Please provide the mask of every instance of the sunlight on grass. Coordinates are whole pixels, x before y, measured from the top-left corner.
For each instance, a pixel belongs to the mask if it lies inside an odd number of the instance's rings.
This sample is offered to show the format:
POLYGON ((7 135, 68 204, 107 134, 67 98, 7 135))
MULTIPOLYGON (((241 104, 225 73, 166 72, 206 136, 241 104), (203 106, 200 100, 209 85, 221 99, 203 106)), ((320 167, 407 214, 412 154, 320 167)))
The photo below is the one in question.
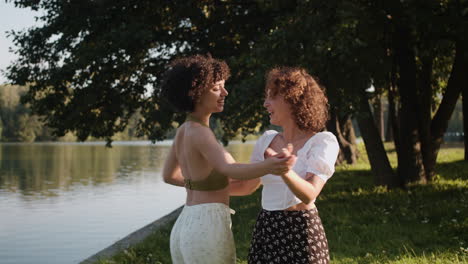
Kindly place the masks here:
MULTIPOLYGON (((463 149, 441 149, 436 167, 437 175, 432 183, 425 185, 411 184, 404 190, 388 190, 383 187, 372 186, 372 177, 363 145, 360 149, 361 156, 356 166, 343 165, 338 167, 332 182, 328 183, 317 203, 327 231, 333 263, 399 263, 468 263, 468 222, 467 218, 468 174, 468 163, 463 160, 463 149)), ((393 144, 385 144, 392 166, 396 167, 396 157, 393 144)))
MULTIPOLYGON (((361 156, 355 166, 343 165, 337 167, 335 175, 327 184, 316 203, 328 237, 331 255, 332 264, 375 264, 379 263, 398 264, 468 264, 468 162, 463 161, 463 149, 440 149, 434 182, 425 185, 413 184, 404 189, 389 190, 384 187, 373 186, 373 179, 363 144, 360 149, 361 156)), ((247 263, 246 259, 252 231, 256 216, 260 209, 260 190, 253 195, 246 197, 233 197, 231 207, 238 212, 232 217, 238 259, 237 263, 247 263)), ((169 246, 170 225, 152 236, 136 247, 123 252, 111 260, 100 261, 99 264, 124 263, 170 263, 169 246)), ((393 145, 385 143, 392 166, 396 166, 396 156, 393 145)))

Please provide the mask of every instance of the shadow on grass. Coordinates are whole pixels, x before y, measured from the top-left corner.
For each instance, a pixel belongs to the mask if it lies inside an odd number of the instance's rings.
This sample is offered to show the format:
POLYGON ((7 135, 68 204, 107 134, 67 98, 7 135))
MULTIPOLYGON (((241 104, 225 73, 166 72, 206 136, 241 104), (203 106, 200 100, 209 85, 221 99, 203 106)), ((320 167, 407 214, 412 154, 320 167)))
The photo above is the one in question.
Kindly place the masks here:
POLYGON ((466 259, 466 250, 468 239, 468 216, 467 207, 468 185, 467 178, 468 166, 467 162, 455 162, 439 164, 436 169, 439 176, 433 184, 409 186, 406 190, 390 190, 372 186, 372 179, 368 171, 347 171, 337 172, 330 183, 324 190, 317 203, 329 240, 332 259, 342 263, 378 263, 382 261, 392 261, 400 259, 404 255, 410 255, 418 257, 445 254, 455 257, 462 256, 466 259))
MULTIPOLYGON (((406 264, 427 263, 467 263, 468 231, 468 163, 463 161, 438 164, 436 168, 438 176, 434 183, 426 185, 412 185, 405 189, 390 190, 374 186, 371 172, 367 170, 338 170, 325 187, 316 203, 326 231, 330 248, 332 263, 345 264, 402 263, 406 264), (459 259, 463 262, 453 261, 459 259)), ((232 197, 230 206, 238 212, 232 216, 233 224, 232 229, 234 234, 238 263, 247 263, 247 257, 252 231, 260 208, 261 190, 257 190, 253 195, 244 197, 232 197)), ((120 254, 112 260, 99 263, 170 263, 169 237, 172 224, 158 231, 138 246, 120 254)))
POLYGON ((441 176, 442 178, 450 180, 459 179, 464 180, 468 180, 468 161, 462 160, 457 160, 459 161, 447 162, 440 162, 436 164, 436 170, 437 174, 441 176))
MULTIPOLYGON (((331 252, 332 263, 383 263, 387 262, 410 263, 456 263, 452 259, 466 259, 466 250, 468 239, 468 212, 467 208, 468 190, 468 163, 461 161, 442 163, 436 167, 438 176, 434 183, 423 185, 410 185, 404 190, 390 190, 374 186, 371 172, 367 170, 339 170, 325 187, 316 203, 326 230, 331 252), (438 257, 445 255, 445 262, 435 262, 426 256, 438 257), (416 259, 407 262, 401 258, 408 257, 416 259), (427 261, 420 262, 422 258, 427 261)), ((240 197, 233 199, 232 205, 238 212, 233 218, 233 231, 235 236, 238 256, 240 263, 246 263, 251 233, 255 222, 254 216, 260 209, 260 193, 258 190, 253 197, 240 197)))

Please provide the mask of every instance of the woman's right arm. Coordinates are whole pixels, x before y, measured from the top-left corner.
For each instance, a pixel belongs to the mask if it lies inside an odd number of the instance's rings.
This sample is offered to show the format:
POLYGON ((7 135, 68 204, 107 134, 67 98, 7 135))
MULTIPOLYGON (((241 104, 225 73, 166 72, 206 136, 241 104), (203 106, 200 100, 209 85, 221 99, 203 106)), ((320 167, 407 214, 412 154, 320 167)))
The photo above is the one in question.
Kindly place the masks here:
MULTIPOLYGON (((261 178, 256 178, 254 179, 246 180, 230 179, 230 187, 229 192, 231 196, 242 196, 249 195, 256 191, 260 187, 261 183, 261 178)), ((260 152, 264 149, 263 145, 265 133, 257 140, 253 150, 251 154, 250 163, 259 163, 265 159, 265 154, 260 152)), ((231 158, 233 161, 232 163, 236 162, 231 158)), ((270 155, 273 156, 275 155, 270 155)))
POLYGON ((294 164, 295 160, 293 156, 283 157, 285 158, 271 157, 261 162, 252 164, 234 163, 229 163, 225 156, 223 147, 218 143, 211 130, 205 127, 198 127, 196 132, 197 136, 197 139, 195 143, 196 147, 207 161, 219 172, 231 178, 244 180, 257 178, 267 174, 273 174, 280 175, 287 172, 294 164))

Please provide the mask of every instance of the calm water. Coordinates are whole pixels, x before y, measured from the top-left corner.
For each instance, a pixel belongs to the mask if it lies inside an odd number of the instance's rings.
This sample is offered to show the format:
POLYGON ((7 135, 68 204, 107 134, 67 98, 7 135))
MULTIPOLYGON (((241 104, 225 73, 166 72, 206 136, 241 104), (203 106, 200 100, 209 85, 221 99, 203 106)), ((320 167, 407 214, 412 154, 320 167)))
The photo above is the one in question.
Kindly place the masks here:
MULTIPOLYGON (((105 148, 103 143, 73 144, 65 143, 29 144, 0 144, 0 264, 28 264, 32 263, 57 264, 77 263, 140 228, 169 213, 184 203, 186 190, 166 184, 162 181, 161 172, 164 160, 169 150, 170 142, 164 142, 153 145, 148 142, 116 142, 111 149, 105 148)), ((233 143, 227 148, 238 161, 247 161, 254 145, 250 143, 233 143)))

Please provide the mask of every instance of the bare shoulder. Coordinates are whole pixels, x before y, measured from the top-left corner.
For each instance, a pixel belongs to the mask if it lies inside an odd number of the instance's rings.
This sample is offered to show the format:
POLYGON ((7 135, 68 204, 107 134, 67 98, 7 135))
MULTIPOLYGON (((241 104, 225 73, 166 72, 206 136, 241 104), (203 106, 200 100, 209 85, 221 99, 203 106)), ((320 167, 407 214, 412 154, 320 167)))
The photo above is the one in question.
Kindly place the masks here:
POLYGON ((181 125, 176 129, 176 133, 174 137, 174 143, 178 142, 179 140, 180 142, 180 138, 182 138, 185 134, 185 128, 186 124, 185 123, 181 125))

